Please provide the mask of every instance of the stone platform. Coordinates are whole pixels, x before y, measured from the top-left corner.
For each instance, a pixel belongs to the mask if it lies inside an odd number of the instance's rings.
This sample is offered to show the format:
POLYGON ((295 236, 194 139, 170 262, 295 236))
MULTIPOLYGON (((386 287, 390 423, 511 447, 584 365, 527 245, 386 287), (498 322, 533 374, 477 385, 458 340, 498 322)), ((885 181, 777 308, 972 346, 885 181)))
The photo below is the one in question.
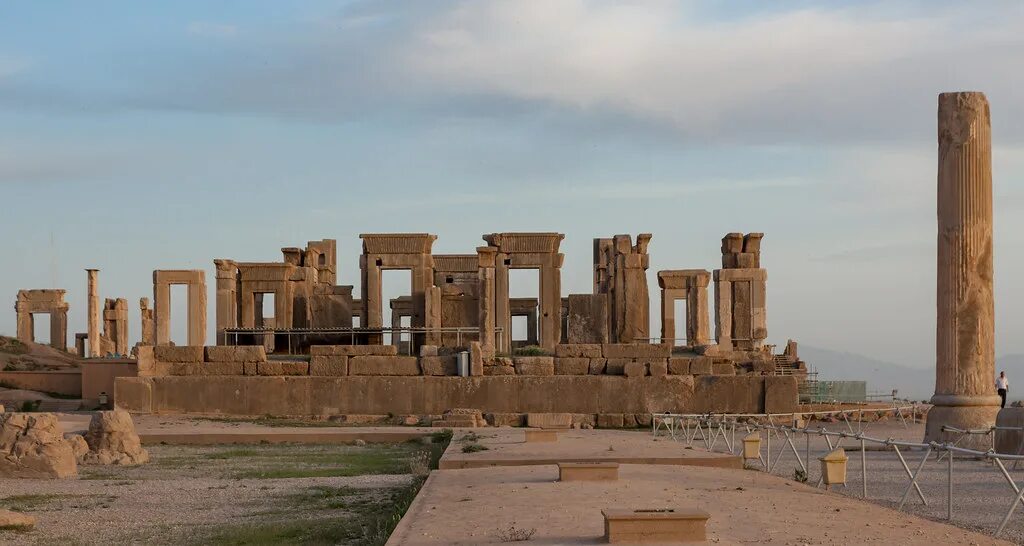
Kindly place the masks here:
POLYGON ((463 433, 458 432, 439 463, 440 469, 457 469, 504 466, 554 465, 558 463, 579 462, 616 462, 622 464, 706 466, 742 469, 742 460, 738 457, 721 453, 710 453, 686 448, 665 438, 653 439, 648 431, 584 430, 571 430, 559 431, 557 442, 525 442, 525 430, 508 428, 490 428, 474 431, 480 438, 477 442, 489 449, 472 453, 463 453, 460 439, 463 433))
POLYGON ((759 472, 717 468, 655 465, 622 465, 618 481, 584 482, 558 482, 558 468, 552 464, 434 471, 387 544, 416 546, 498 544, 509 529, 537 530, 528 544, 602 544, 605 528, 602 509, 654 509, 689 505, 708 511, 707 544, 891 544, 914 545, 955 544, 1011 544, 1004 541, 796 483, 759 472))

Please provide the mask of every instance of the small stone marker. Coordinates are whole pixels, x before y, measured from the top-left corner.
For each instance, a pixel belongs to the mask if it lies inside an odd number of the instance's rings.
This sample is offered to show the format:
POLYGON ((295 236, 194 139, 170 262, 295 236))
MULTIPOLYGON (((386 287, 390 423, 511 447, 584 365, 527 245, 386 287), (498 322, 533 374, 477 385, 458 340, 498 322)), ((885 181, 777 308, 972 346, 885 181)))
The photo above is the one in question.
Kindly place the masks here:
POLYGON ((613 462, 602 463, 600 462, 592 463, 558 463, 559 471, 559 481, 618 481, 618 475, 619 463, 613 462))
POLYGON ((710 516, 706 511, 695 508, 675 508, 669 509, 635 510, 621 509, 607 509, 602 511, 605 522, 605 540, 610 543, 669 543, 702 542, 706 541, 706 523, 710 516))
POLYGON ((538 442, 557 442, 557 430, 535 429, 525 429, 525 440, 527 443, 538 442))

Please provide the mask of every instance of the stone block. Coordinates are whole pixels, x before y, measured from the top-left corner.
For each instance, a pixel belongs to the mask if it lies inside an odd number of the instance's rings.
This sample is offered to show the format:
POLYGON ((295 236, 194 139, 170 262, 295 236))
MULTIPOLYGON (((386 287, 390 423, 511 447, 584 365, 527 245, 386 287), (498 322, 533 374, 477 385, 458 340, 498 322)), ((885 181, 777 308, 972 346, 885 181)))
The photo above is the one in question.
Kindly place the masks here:
POLYGON ((243 362, 208 362, 206 363, 176 363, 170 364, 169 375, 179 376, 200 375, 198 376, 221 375, 243 375, 244 371, 243 362))
POLYGON ((643 358, 670 358, 672 346, 668 344, 629 343, 627 344, 602 344, 602 355, 606 358, 630 358, 634 359, 643 358))
POLYGON ((526 417, 527 427, 547 429, 569 429, 572 424, 572 413, 528 413, 526 417))
POLYGON ((426 376, 453 376, 457 375, 457 356, 421 356, 420 361, 420 365, 422 369, 422 374, 426 376))
POLYGON ((256 374, 262 376, 304 376, 309 375, 309 363, 298 361, 270 361, 257 363, 256 368, 256 374))
MULTIPOLYGON (((1020 430, 995 430, 995 452, 1005 454, 1024 454, 1024 431, 1020 430)), ((1018 407, 1008 407, 1000 409, 997 415, 996 422, 997 427, 1017 428, 1024 427, 1024 408, 1018 407)))
POLYGON ((730 361, 712 361, 712 375, 736 375, 735 365, 730 361))
POLYGON ((658 377, 664 376, 668 374, 668 359, 651 359, 646 362, 647 370, 647 375, 658 377))
POLYGON ((592 358, 598 358, 602 357, 602 346, 599 344, 560 344, 555 346, 555 357, 570 357, 575 358, 579 357, 592 358))
POLYGON ((258 374, 257 365, 259 363, 253 362, 244 362, 243 365, 243 375, 249 376, 253 376, 258 374))
POLYGON ((572 416, 572 424, 573 428, 594 428, 596 425, 596 414, 584 413, 574 413, 572 416))
POLYGON ((398 356, 398 347, 394 345, 315 345, 310 347, 310 354, 313 356, 398 356))
POLYGON ((523 414, 517 413, 489 413, 485 415, 486 421, 492 426, 498 427, 502 426, 521 427, 524 423, 523 414))
POLYGON ((587 375, 589 372, 591 358, 562 358, 556 357, 554 360, 554 375, 587 375))
POLYGON ((312 356, 309 367, 309 375, 314 376, 348 376, 348 361, 349 357, 343 356, 312 356))
POLYGON ((507 375, 515 375, 516 371, 514 366, 498 365, 493 366, 484 366, 484 376, 507 375))
POLYGON ((570 294, 568 298, 568 306, 566 320, 566 338, 569 343, 605 343, 609 342, 608 317, 608 294, 570 294))
POLYGON ((593 463, 559 463, 559 481, 618 481, 618 475, 619 463, 614 462, 604 463, 597 462, 593 463))
POLYGON ((691 359, 690 363, 689 372, 692 375, 713 375, 713 362, 712 357, 702 356, 691 359))
POLYGON ((154 349, 154 357, 157 362, 172 363, 186 363, 203 362, 204 358, 204 346, 156 346, 154 349))
POLYGON ((611 413, 605 414, 597 414, 597 426, 600 428, 623 428, 624 416, 623 414, 611 413))
POLYGON ((764 413, 787 413, 797 411, 798 395, 797 379, 792 376, 765 376, 764 381, 765 404, 764 413))
POLYGON ((693 358, 687 357, 673 357, 668 359, 668 373, 674 375, 690 375, 690 364, 693 358))
POLYGON ((624 365, 623 374, 627 377, 642 377, 646 375, 646 367, 644 361, 634 360, 630 360, 624 365))
POLYGON ((114 404, 117 409, 123 409, 135 413, 152 413, 152 382, 149 378, 135 377, 117 377, 114 381, 114 404))
POLYGON ((554 375, 554 358, 543 356, 531 356, 529 357, 514 357, 513 359, 517 375, 542 376, 549 376, 554 375))
POLYGON ((470 376, 479 376, 484 375, 483 365, 484 359, 484 354, 482 345, 477 340, 469 343, 470 363, 470 376))
POLYGON ((638 424, 635 414, 630 413, 626 414, 623 414, 623 428, 637 428, 638 424))
POLYGON ((211 346, 205 347, 205 360, 208 362, 261 362, 267 360, 264 346, 260 345, 254 345, 252 346, 211 346))
POLYGON ((640 414, 633 414, 638 427, 651 427, 653 418, 650 413, 642 413, 640 414))
POLYGON ((423 357, 432 356, 438 356, 438 346, 434 345, 421 345, 419 356, 423 357))
POLYGON ((358 356, 349 358, 349 375, 378 376, 405 376, 420 375, 421 371, 417 357, 409 356, 358 356))
POLYGON ((601 358, 591 358, 589 361, 589 368, 588 373, 591 375, 602 375, 606 373, 607 359, 601 358))
POLYGON ((630 359, 626 358, 608 358, 605 369, 605 374, 610 375, 624 375, 625 371, 626 365, 634 361, 630 359))
POLYGON ((758 255, 753 253, 744 252, 735 254, 736 267, 744 269, 759 267, 758 255))
POLYGON ((602 511, 605 521, 605 541, 609 543, 626 543, 630 544, 645 543, 703 543, 707 540, 706 525, 710 515, 705 511, 694 508, 678 508, 672 509, 658 508, 649 510, 607 509, 602 511))

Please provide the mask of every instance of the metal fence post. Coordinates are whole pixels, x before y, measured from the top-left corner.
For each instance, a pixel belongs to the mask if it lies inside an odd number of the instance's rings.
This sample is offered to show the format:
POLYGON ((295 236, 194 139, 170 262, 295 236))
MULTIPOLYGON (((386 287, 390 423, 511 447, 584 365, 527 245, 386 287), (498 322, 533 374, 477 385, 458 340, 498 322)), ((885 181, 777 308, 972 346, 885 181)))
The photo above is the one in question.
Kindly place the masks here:
POLYGON ((952 520, 952 506, 953 484, 953 455, 951 451, 948 451, 948 480, 947 503, 947 520, 952 520))
POLYGON ((866 461, 866 457, 865 440, 861 437, 861 448, 862 478, 862 494, 863 498, 867 499, 867 484, 866 461))
POLYGON ((769 473, 771 466, 771 435, 770 431, 766 430, 766 447, 767 451, 766 460, 767 462, 765 466, 765 471, 769 473))

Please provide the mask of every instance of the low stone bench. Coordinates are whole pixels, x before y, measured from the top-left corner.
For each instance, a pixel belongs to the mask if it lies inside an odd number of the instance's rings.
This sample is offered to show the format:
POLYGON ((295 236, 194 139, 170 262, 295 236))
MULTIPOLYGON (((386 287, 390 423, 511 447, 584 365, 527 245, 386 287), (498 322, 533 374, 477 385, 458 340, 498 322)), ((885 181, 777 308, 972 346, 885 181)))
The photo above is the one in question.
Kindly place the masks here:
POLYGON ((605 522, 605 540, 610 543, 657 543, 706 542, 706 524, 709 517, 708 512, 695 508, 675 508, 670 509, 635 510, 621 509, 607 509, 602 511, 605 522))
POLYGON ((559 471, 559 481, 618 481, 618 475, 619 463, 614 462, 600 463, 558 463, 559 471))
POLYGON ((557 431, 550 429, 525 429, 525 440, 527 443, 540 442, 557 442, 557 431))

